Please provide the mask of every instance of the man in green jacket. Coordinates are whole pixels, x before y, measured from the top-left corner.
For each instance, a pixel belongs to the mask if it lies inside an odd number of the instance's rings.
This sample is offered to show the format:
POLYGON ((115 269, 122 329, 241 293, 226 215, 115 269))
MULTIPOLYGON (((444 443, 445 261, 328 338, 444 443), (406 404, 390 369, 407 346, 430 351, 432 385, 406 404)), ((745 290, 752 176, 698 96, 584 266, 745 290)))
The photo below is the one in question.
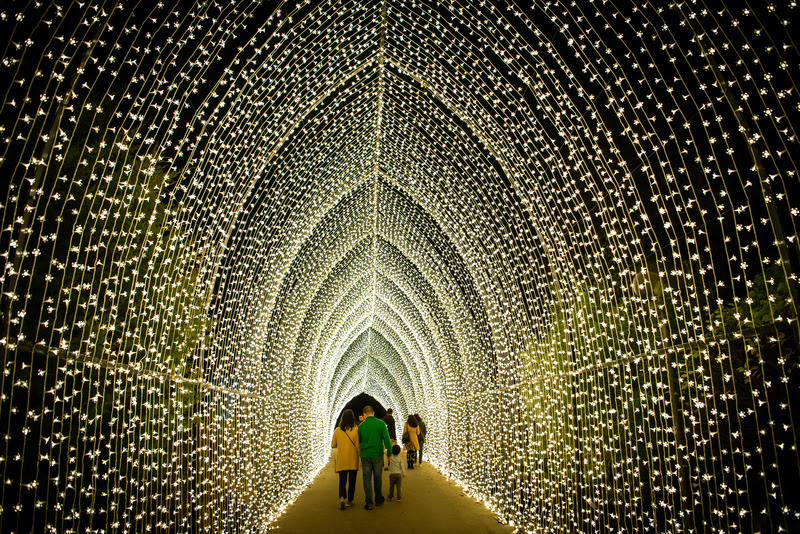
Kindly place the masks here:
POLYGON ((375 506, 381 506, 385 500, 382 494, 382 476, 384 445, 388 455, 391 455, 391 442, 386 424, 374 416, 374 409, 370 406, 365 406, 363 410, 364 420, 358 427, 358 434, 359 438, 363 471, 363 482, 366 498, 365 510, 373 510, 373 482, 375 491, 375 506))

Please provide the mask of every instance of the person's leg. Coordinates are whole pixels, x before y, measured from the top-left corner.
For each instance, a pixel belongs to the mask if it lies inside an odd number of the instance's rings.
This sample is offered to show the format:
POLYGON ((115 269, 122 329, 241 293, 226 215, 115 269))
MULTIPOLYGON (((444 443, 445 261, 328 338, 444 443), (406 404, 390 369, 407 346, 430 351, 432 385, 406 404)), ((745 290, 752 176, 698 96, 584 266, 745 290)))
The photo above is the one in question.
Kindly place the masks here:
POLYGON ((413 469, 414 463, 414 459, 417 453, 413 450, 408 450, 407 453, 407 466, 409 469, 413 469))
POLYGON ((373 477, 372 472, 372 463, 370 458, 362 458, 362 472, 363 470, 362 478, 365 494, 365 506, 370 508, 373 504, 373 494, 372 481, 373 477))
POLYGON ((351 470, 347 472, 348 474, 348 483, 347 496, 348 504, 352 504, 354 498, 356 481, 357 477, 357 470, 351 470))
POLYGON ((396 482, 396 478, 395 474, 390 474, 389 481, 388 499, 392 500, 394 492, 393 488, 396 482))
POLYGON ((338 471, 339 479, 339 499, 346 497, 346 482, 348 474, 348 471, 338 471))
POLYGON ((382 494, 382 476, 383 458, 379 457, 374 459, 375 463, 373 466, 373 477, 375 496, 375 504, 378 506, 382 505, 385 499, 382 494))
POLYGON ((397 489, 397 502, 401 501, 401 497, 402 479, 402 474, 398 474, 396 483, 397 489))
POLYGON ((422 462, 423 450, 424 440, 420 440, 419 444, 418 459, 418 463, 421 464, 422 462))

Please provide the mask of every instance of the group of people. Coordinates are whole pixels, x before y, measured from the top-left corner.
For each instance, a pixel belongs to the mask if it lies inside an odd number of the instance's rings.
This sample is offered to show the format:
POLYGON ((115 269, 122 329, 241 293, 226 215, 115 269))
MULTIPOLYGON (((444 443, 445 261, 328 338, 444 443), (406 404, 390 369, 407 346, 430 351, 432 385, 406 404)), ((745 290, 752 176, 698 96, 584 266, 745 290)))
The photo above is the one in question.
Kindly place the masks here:
MULTIPOLYGON (((416 461, 422 464, 422 454, 426 431, 426 427, 419 414, 410 414, 404 426, 401 442, 406 450, 406 459, 408 468, 413 470, 416 461)), ((392 413, 392 409, 388 409, 387 414, 383 419, 389 430, 390 439, 396 444, 396 424, 392 413)))
POLYGON ((332 446, 336 451, 335 470, 339 475, 339 503, 342 510, 353 505, 357 472, 361 465, 365 497, 364 509, 369 510, 384 503, 385 499, 382 494, 382 470, 388 470, 390 479, 388 499, 392 501, 396 489, 397 501, 401 501, 402 480, 405 478, 407 469, 413 469, 416 462, 422 463, 422 452, 427 428, 418 414, 409 415, 403 429, 402 442, 406 451, 405 464, 400 456, 403 449, 396 441, 396 425, 391 409, 387 410, 387 415, 382 420, 375 417, 374 409, 370 406, 365 406, 357 424, 353 411, 349 409, 343 411, 340 421, 333 434, 332 446), (388 462, 384 468, 384 448, 388 462))

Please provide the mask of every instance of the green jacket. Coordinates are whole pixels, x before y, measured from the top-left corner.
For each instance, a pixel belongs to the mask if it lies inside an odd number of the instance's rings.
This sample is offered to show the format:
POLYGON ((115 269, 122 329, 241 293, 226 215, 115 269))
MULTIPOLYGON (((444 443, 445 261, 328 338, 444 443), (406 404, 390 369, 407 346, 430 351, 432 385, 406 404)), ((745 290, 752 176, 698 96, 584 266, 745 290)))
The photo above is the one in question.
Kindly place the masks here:
POLYGON ((373 416, 368 416, 358 427, 358 433, 362 458, 374 458, 383 457, 383 452, 381 442, 385 445, 386 451, 390 457, 392 447, 387 427, 385 423, 373 416))

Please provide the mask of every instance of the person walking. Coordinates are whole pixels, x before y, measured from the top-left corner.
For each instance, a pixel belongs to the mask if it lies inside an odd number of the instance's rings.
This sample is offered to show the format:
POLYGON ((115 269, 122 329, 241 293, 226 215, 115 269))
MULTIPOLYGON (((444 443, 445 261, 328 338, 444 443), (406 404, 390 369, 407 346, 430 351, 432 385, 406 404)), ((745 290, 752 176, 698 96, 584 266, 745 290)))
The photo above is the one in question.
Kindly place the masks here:
POLYGON ((426 440, 426 434, 427 430, 425 424, 421 418, 420 415, 415 413, 414 416, 416 418, 420 431, 418 438, 419 443, 418 458, 418 462, 421 466, 422 462, 423 452, 423 447, 426 440))
POLYGON ((387 427, 383 421, 378 419, 374 415, 374 409, 370 406, 365 406, 363 410, 364 420, 358 427, 357 431, 360 443, 361 461, 363 469, 362 475, 366 501, 364 510, 373 510, 373 486, 374 488, 374 506, 381 506, 385 499, 382 494, 382 475, 384 448, 389 456, 392 448, 387 427))
POLYGON ((341 510, 345 510, 346 506, 352 506, 354 500, 356 477, 359 465, 360 449, 358 443, 358 433, 355 421, 355 416, 352 410, 346 409, 342 414, 339 426, 334 430, 331 447, 336 449, 335 472, 339 473, 339 498, 341 510))
POLYGON ((418 436, 420 431, 417 421, 413 414, 409 414, 403 430, 404 443, 407 453, 407 461, 408 469, 413 469, 419 446, 418 436), (406 435, 408 435, 408 441, 406 441, 406 435))
POLYGON ((393 499, 394 490, 395 486, 397 490, 397 502, 401 502, 401 497, 402 479, 405 478, 406 470, 406 466, 401 457, 400 458, 401 447, 395 443, 392 448, 392 454, 389 458, 389 465, 390 479, 388 497, 389 501, 393 499))
MULTIPOLYGON (((389 433, 390 439, 392 446, 397 445, 396 436, 396 423, 393 416, 393 409, 389 408, 384 418, 382 419, 386 425, 389 433)), ((387 460, 387 464, 384 468, 385 471, 389 469, 388 462, 387 460)))
POLYGON ((386 415, 383 420, 387 427, 392 445, 396 444, 396 424, 395 420, 393 416, 393 409, 389 408, 386 415))

